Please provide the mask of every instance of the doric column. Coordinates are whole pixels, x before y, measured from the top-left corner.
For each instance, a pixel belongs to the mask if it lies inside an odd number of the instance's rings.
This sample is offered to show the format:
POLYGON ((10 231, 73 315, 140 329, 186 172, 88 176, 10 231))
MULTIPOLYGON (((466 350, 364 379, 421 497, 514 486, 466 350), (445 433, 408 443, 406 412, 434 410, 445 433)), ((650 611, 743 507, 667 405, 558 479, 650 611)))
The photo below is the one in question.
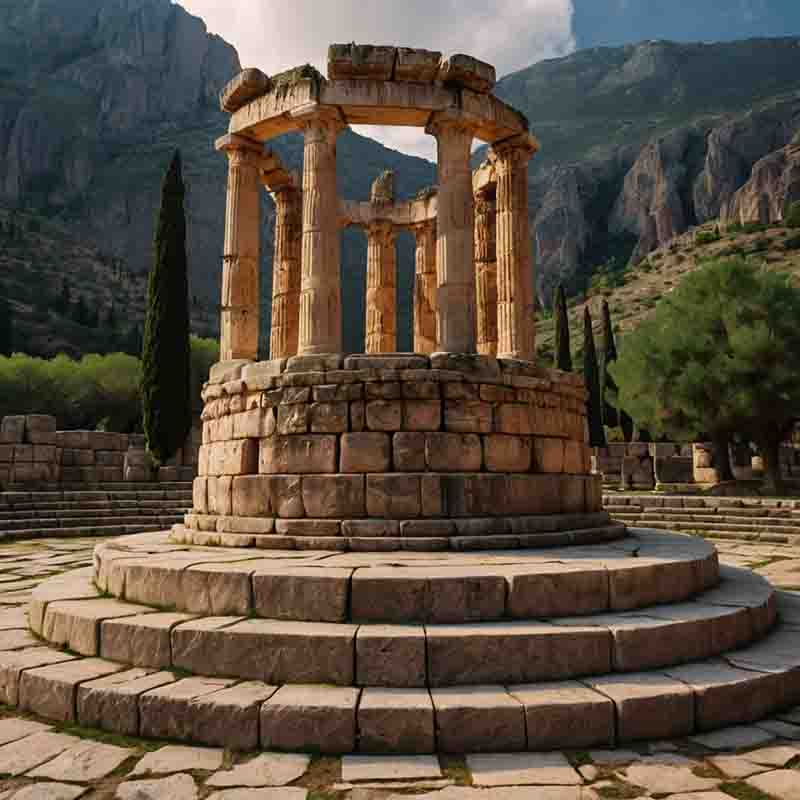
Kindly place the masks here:
POLYGON ((437 256, 438 295, 437 310, 437 346, 441 352, 476 353, 476 294, 474 260, 474 212, 470 159, 473 130, 455 114, 437 113, 425 131, 437 137, 438 151, 438 201, 437 256))
POLYGON ((270 358, 275 359, 291 358, 297 354, 298 344, 301 281, 301 258, 303 233, 302 222, 302 194, 295 186, 287 185, 271 193, 276 206, 275 227, 275 244, 273 268, 273 286, 270 358))
POLYGON ((222 285, 220 357, 222 361, 240 359, 257 360, 260 322, 260 263, 261 185, 259 166, 264 150, 260 143, 238 136, 226 136, 218 144, 218 148, 226 152, 229 164, 222 285))
POLYGON ((391 222, 374 222, 367 227, 368 246, 366 304, 366 330, 365 353, 392 353, 397 351, 396 269, 397 265, 396 246, 396 233, 391 222))
POLYGON ((338 134, 345 126, 337 116, 316 114, 304 122, 303 213, 302 267, 298 355, 334 354, 342 351, 341 292, 339 218, 336 178, 336 141, 338 134))
POLYGON ((432 220, 414 227, 415 245, 415 262, 414 307, 413 311, 414 325, 414 352, 422 354, 431 354, 437 350, 436 330, 437 326, 437 310, 436 222, 432 220))
POLYGON ((529 360, 533 361, 535 354, 535 316, 533 262, 528 213, 528 163, 538 147, 534 138, 528 134, 522 134, 492 145, 492 152, 496 158, 497 184, 498 353, 501 357, 529 360))
POLYGON ((494 200, 481 192, 475 199, 475 251, 477 294, 477 348, 479 353, 485 355, 496 355, 498 342, 497 303, 496 209, 494 200))

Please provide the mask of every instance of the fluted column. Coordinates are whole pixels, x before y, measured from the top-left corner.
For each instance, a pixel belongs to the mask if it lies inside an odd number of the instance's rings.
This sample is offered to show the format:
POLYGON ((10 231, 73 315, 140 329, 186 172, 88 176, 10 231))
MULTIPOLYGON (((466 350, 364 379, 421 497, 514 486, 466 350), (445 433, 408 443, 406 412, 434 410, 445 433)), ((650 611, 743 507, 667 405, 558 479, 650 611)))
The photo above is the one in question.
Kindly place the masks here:
POLYGON ((392 224, 388 222, 376 222, 367 227, 368 244, 366 306, 366 330, 365 353, 392 353, 397 351, 397 324, 396 279, 397 258, 396 253, 396 233, 392 224))
POLYGON ((498 313, 496 235, 496 210, 494 200, 481 194, 476 196, 475 205, 475 251, 477 294, 477 348, 479 353, 485 355, 496 355, 498 342, 497 317, 498 313))
POLYGON ((436 330, 437 326, 437 310, 436 222, 432 220, 414 227, 415 245, 415 261, 414 308, 413 313, 414 323, 414 352, 422 354, 431 354, 437 350, 436 330))
POLYGON ((259 165, 264 150, 260 143, 237 136, 229 136, 220 141, 219 148, 226 152, 229 162, 222 285, 220 355, 222 361, 240 359, 257 360, 260 322, 260 200, 261 185, 259 165))
POLYGON ((476 353, 476 287, 474 263, 474 213, 470 158, 473 132, 456 114, 440 113, 434 116, 426 131, 437 137, 438 153, 438 196, 437 263, 438 292, 437 305, 437 347, 441 352, 462 353, 476 353))
POLYGON ((344 124, 334 116, 315 115, 304 122, 303 213, 302 265, 298 351, 299 355, 334 354, 342 351, 340 244, 336 176, 336 139, 344 124))
POLYGON ((303 230, 302 213, 302 194, 296 187, 287 185, 271 193, 276 206, 275 229, 275 244, 273 268, 273 285, 270 352, 272 359, 290 358, 297 354, 298 343, 301 282, 301 261, 303 230))
POLYGON ((498 338, 498 353, 500 357, 533 360, 535 355, 535 316, 533 262, 528 211, 528 164, 537 147, 536 141, 528 134, 516 136, 493 145, 492 152, 496 158, 497 186, 498 338))

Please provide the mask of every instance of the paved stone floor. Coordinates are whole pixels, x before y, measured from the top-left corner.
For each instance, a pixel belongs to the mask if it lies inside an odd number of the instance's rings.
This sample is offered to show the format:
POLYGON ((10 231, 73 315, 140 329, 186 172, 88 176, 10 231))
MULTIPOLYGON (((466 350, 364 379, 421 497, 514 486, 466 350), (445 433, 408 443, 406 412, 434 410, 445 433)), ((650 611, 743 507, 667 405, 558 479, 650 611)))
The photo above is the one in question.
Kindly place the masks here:
MULTIPOLYGON (((0 706, 0 800, 112 800, 332 800, 378 800, 411 796, 436 800, 590 800, 650 797, 677 800, 800 800, 800 708, 762 723, 671 742, 660 742, 624 750, 529 754, 490 754, 461 757, 373 757, 317 758, 288 754, 237 755, 209 748, 193 748, 126 738, 45 723, 0 706)), ((24 640, 25 604, 38 581, 63 571, 89 565, 96 539, 51 539, 0 546, 0 649, 15 649, 15 637, 24 640)), ((723 563, 753 568, 784 590, 800 591, 800 555, 791 546, 726 542, 717 542, 723 563)))

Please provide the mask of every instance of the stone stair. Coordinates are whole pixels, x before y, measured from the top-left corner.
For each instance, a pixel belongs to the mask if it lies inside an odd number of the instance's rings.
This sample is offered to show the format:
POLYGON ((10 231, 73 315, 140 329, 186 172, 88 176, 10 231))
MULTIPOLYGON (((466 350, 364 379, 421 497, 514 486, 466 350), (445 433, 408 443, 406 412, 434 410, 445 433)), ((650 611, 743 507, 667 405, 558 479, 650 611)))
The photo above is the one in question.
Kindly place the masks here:
POLYGON ((613 519, 626 525, 693 533, 712 538, 792 544, 800 541, 800 501, 787 499, 738 498, 640 495, 606 494, 603 499, 605 509, 613 519))
POLYGON ((56 491, 9 491, 0 493, 0 541, 49 537, 115 536, 150 531, 160 531, 181 521, 185 512, 192 504, 192 485, 189 481, 176 483, 110 484, 76 490, 67 488, 56 491))
POLYGON ((99 544, 92 567, 50 579, 35 589, 28 617, 35 637, 0 655, 0 701, 42 716, 125 734, 244 749, 304 750, 325 753, 452 753, 606 747, 630 741, 676 737, 758 719, 800 702, 800 599, 776 593, 765 580, 743 569, 720 568, 714 546, 702 539, 637 529, 627 539, 590 545, 524 550, 426 553, 236 550, 175 544, 166 533, 142 534, 99 544))

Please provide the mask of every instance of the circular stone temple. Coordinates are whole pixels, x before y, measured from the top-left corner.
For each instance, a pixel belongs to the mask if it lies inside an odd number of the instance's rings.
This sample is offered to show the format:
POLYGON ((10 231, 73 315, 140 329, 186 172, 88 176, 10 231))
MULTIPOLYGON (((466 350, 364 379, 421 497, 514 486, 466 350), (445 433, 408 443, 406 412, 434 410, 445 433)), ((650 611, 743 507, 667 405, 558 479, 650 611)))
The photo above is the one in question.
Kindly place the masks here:
POLYGON ((521 115, 492 96, 493 68, 462 55, 443 61, 437 52, 349 46, 332 47, 327 81, 307 67, 272 79, 247 70, 224 91, 222 104, 232 112, 231 133, 219 143, 230 159, 222 331, 222 357, 204 391, 204 442, 192 513, 175 530, 112 539, 95 547, 94 567, 50 578, 34 590, 28 618, 38 646, 0 653, 0 700, 42 717, 128 735, 250 750, 396 754, 605 748, 633 741, 679 737, 755 720, 800 703, 800 607, 753 573, 720 566, 714 545, 698 538, 612 524, 601 508, 599 476, 590 475, 583 384, 577 376, 538 369, 533 363, 533 276, 529 245, 525 165, 536 146, 521 115), (342 203, 336 196, 335 135, 347 122, 424 125, 439 143, 439 185, 414 202, 394 204, 389 176, 380 176, 369 203, 342 203), (369 234, 367 354, 342 356, 338 234, 349 224, 365 225, 369 234), (265 183, 278 205, 271 361, 258 362, 259 192, 265 183), (396 347, 393 233, 401 226, 418 233, 414 354, 382 354, 396 347), (292 128, 305 131, 303 186, 263 149, 262 141, 292 128), (473 174, 469 158, 474 136, 491 144, 489 161, 473 174))
POLYGON ((223 91, 222 106, 231 113, 230 132, 216 143, 229 160, 220 357, 204 390, 203 439, 193 510, 172 535, 177 543, 298 549, 421 550, 508 548, 608 540, 625 534, 602 510, 600 476, 591 476, 583 381, 577 376, 535 366, 534 276, 529 231, 527 167, 538 146, 523 115, 494 96, 495 68, 470 57, 403 48, 336 46, 330 48, 327 80, 309 66, 269 78, 257 70, 245 70, 223 91), (367 202, 347 202, 337 196, 336 137, 349 123, 424 127, 438 144, 438 183, 412 201, 394 202, 392 173, 380 175, 367 202), (343 356, 339 234, 351 224, 365 228, 368 240, 365 355, 343 356), (258 361, 261 186, 273 195, 276 217, 270 361, 258 361), (402 228, 415 234, 414 354, 397 354, 396 235, 402 228), (288 131, 304 133, 303 179, 289 172, 263 142, 288 131), (469 162, 475 138, 490 144, 487 160, 474 172, 469 162))

